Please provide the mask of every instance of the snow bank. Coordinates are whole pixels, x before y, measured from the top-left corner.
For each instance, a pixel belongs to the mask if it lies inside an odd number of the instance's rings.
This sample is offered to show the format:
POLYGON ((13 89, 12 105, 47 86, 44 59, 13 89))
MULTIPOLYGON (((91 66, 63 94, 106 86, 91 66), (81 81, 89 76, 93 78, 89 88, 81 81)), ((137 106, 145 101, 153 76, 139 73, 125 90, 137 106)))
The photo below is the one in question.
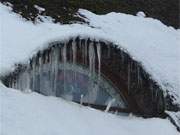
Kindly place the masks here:
MULTIPOLYGON (((97 15, 85 10, 80 9, 78 13, 86 17, 86 21, 88 21, 92 27, 85 25, 80 24, 64 25, 49 23, 49 21, 35 25, 28 21, 23 20, 21 17, 16 14, 11 12, 8 8, 0 4, 1 28, 1 35, 2 39, 1 48, 1 53, 0 74, 3 74, 4 72, 11 71, 14 63, 26 60, 39 49, 41 49, 46 46, 49 42, 59 40, 64 40, 70 37, 79 35, 85 37, 89 37, 99 39, 103 39, 108 40, 117 44, 123 49, 129 52, 132 57, 137 61, 141 62, 147 72, 151 74, 153 79, 157 81, 164 90, 168 90, 175 95, 180 96, 180 44, 179 46, 180 39, 178 30, 175 30, 174 28, 166 26, 159 21, 151 18, 145 18, 129 15, 118 13, 110 13, 106 15, 97 15)), ((180 102, 180 100, 176 102, 180 102)))
POLYGON ((138 118, 136 117, 118 116, 111 114, 106 113, 96 110, 87 107, 81 106, 75 103, 65 101, 59 98, 43 96, 36 93, 23 93, 14 89, 7 88, 0 83, 0 103, 1 107, 0 114, 0 133, 3 135, 66 135, 101 135, 99 134, 108 135, 146 135, 150 135, 154 134, 163 135, 177 135, 179 134, 174 126, 166 119, 161 119, 157 118, 149 119, 138 118))

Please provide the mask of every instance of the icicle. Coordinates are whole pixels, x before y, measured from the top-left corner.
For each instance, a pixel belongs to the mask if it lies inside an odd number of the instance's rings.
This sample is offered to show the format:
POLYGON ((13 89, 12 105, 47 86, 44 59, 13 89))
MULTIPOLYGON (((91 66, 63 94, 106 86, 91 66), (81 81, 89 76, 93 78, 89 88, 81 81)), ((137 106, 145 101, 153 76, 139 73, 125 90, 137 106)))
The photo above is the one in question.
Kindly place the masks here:
POLYGON ((18 84, 17 80, 17 76, 16 78, 14 88, 17 89, 17 82, 18 84))
POLYGON ((129 117, 132 118, 133 118, 133 113, 129 113, 129 117))
POLYGON ((77 63, 76 62, 76 52, 77 48, 76 50, 76 44, 74 40, 73 39, 72 45, 73 57, 73 64, 77 63))
POLYGON ((56 96, 57 86, 57 81, 58 71, 59 65, 58 67, 59 63, 59 54, 60 56, 59 52, 59 48, 57 46, 54 50, 54 93, 56 96))
POLYGON ((63 49, 63 54, 62 52, 63 58, 63 62, 66 63, 67 59, 67 54, 65 53, 67 53, 66 49, 67 51, 66 44, 64 44, 63 49))
POLYGON ((62 52, 63 51, 62 53, 63 57, 62 55, 63 61, 63 67, 64 65, 63 69, 64 81, 64 91, 66 91, 66 72, 65 67, 67 59, 67 55, 66 52, 67 54, 66 49, 66 44, 64 44, 63 48, 62 52))
POLYGON ((113 113, 116 115, 118 115, 118 111, 117 110, 113 113))
POLYGON ((115 101, 114 97, 113 99, 109 101, 107 106, 105 110, 105 112, 108 112, 111 106, 115 101))
POLYGON ((33 92, 35 89, 35 83, 36 79, 35 81, 36 75, 36 71, 35 66, 36 68, 35 62, 35 58, 33 56, 32 63, 32 76, 33 79, 32 82, 33 80, 32 85, 33 92))
MULTIPOLYGON (((101 70, 101 46, 99 42, 97 45, 97 49, 98 63, 98 78, 97 82, 98 80, 97 85, 97 87, 96 90, 97 88, 96 93, 100 90, 99 89, 100 84, 101 70)), ((98 94, 96 94, 96 95, 97 95, 98 94)))
POLYGON ((18 89, 18 81, 16 76, 15 85, 15 89, 18 89))
POLYGON ((39 79, 40 83, 39 81, 40 85, 39 91, 42 92, 43 90, 42 86, 44 85, 42 79, 43 81, 43 75, 42 77, 43 71, 43 65, 42 56, 40 56, 39 61, 39 77, 40 75, 39 79))
POLYGON ((91 75, 95 73, 95 53, 93 44, 92 41, 89 45, 89 67, 91 75))
POLYGON ((90 86, 89 101, 91 101, 93 103, 94 103, 97 97, 98 86, 99 85, 95 84, 94 80, 95 68, 95 53, 94 46, 92 42, 90 42, 89 47, 89 51, 88 49, 89 53, 89 63, 90 75, 89 75, 91 79, 89 80, 91 80, 90 82, 90 86))
POLYGON ((46 49, 45 56, 45 64, 48 63, 48 53, 46 49))
POLYGON ((131 73, 131 69, 129 68, 131 68, 130 64, 131 64, 131 62, 129 63, 128 61, 128 83, 127 81, 128 85, 128 94, 130 91, 130 78, 131 76, 130 77, 131 73))
POLYGON ((54 45, 52 49, 51 56, 51 61, 52 59, 51 65, 52 63, 51 69, 52 67, 51 72, 52 87, 52 93, 55 97, 56 93, 56 88, 57 76, 58 64, 58 60, 59 56, 58 53, 59 49, 54 45))
POLYGON ((14 80, 14 87, 12 87, 16 89, 17 87, 16 88, 17 84, 17 77, 15 77, 14 80))
POLYGON ((30 89, 31 79, 30 67, 30 63, 28 63, 27 66, 26 70, 27 76, 27 85, 25 93, 28 89, 29 92, 31 88, 30 89))
MULTIPOLYGON (((76 39, 74 39, 72 43, 73 59, 73 66, 75 66, 76 62, 77 52, 77 48, 76 39)), ((74 71, 73 74, 73 81, 76 82, 76 71, 74 71)))
POLYGON ((84 39, 83 39, 81 40, 80 41, 80 49, 81 51, 82 63, 84 63, 84 39))
POLYGON ((17 76, 16 87, 16 89, 19 89, 19 76, 17 76))
POLYGON ((53 47, 51 51, 50 59, 50 63, 51 69, 50 67, 51 72, 50 70, 50 75, 51 89, 51 93, 50 94, 55 96, 56 94, 56 76, 57 72, 56 74, 57 70, 56 72, 57 68, 58 56, 56 56, 56 51, 58 51, 58 49, 56 50, 57 49, 53 47))
POLYGON ((9 88, 13 88, 13 76, 11 76, 11 82, 9 86, 11 87, 9 88))
POLYGON ((100 78, 101 68, 101 47, 100 43, 97 44, 97 48, 98 62, 98 82, 100 78))
POLYGON ((26 83, 24 90, 25 92, 30 91, 30 76, 28 71, 25 71, 24 75, 25 73, 25 77, 26 83))
POLYGON ((85 53, 84 51, 85 57, 85 65, 87 65, 87 39, 85 42, 85 53))
POLYGON ((13 78, 12 83, 12 88, 15 88, 15 78, 13 78))
POLYGON ((43 56, 42 54, 40 60, 40 66, 39 64, 40 68, 40 72, 39 70, 40 78, 40 91, 42 94, 44 90, 45 92, 45 88, 44 87, 46 86, 45 81, 44 83, 45 77, 43 75, 44 72, 47 72, 46 68, 47 70, 47 63, 46 65, 47 61, 47 57, 46 50, 43 52, 43 56))
POLYGON ((13 77, 12 84, 12 88, 15 88, 15 79, 13 77))
POLYGON ((87 58, 87 42, 85 38, 82 43, 83 47, 82 45, 83 49, 82 54, 83 52, 82 56, 83 54, 83 64, 87 65, 86 64, 87 58))
POLYGON ((22 91, 23 90, 22 85, 24 82, 21 82, 25 80, 22 79, 22 75, 21 74, 23 73, 19 73, 18 78, 18 89, 22 91))
POLYGON ((50 75, 50 77, 49 75, 50 79, 49 77, 50 85, 49 95, 53 95, 53 77, 54 79, 53 75, 54 71, 53 58, 53 52, 54 54, 53 48, 50 49, 49 60, 49 69, 50 73, 49 71, 50 75))
POLYGON ((11 88, 15 87, 14 86, 14 78, 12 78, 11 83, 11 88))
POLYGON ((82 94, 81 93, 80 99, 80 103, 82 106, 83 102, 83 99, 84 95, 82 94))

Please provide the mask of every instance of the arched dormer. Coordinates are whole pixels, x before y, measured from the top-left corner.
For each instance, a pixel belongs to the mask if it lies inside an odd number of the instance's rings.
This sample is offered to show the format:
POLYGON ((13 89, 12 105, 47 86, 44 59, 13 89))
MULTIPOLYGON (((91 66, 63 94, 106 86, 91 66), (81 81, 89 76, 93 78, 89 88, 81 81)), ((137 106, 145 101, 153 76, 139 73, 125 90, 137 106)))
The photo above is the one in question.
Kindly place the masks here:
POLYGON ((23 65, 19 64, 14 72, 7 75, 3 78, 3 82, 9 87, 17 88, 22 90, 29 89, 45 95, 50 95, 65 98, 65 99, 91 106, 97 108, 104 109, 110 101, 113 101, 111 109, 113 111, 121 111, 137 113, 146 116, 154 116, 163 115, 165 104, 163 93, 161 89, 156 82, 152 80, 149 74, 145 71, 140 63, 132 59, 131 55, 111 42, 89 38, 78 37, 73 37, 66 41, 57 41, 49 43, 49 46, 45 49, 40 51, 30 59, 28 64, 23 65))

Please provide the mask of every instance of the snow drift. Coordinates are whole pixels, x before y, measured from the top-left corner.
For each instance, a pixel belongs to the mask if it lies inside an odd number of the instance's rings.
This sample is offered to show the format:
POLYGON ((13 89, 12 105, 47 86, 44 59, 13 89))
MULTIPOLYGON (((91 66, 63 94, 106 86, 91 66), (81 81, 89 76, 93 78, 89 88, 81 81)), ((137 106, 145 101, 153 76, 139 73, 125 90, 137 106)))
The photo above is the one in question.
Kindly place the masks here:
POLYGON ((50 97, 43 96, 36 93, 23 93, 14 89, 7 88, 0 83, 0 103, 1 107, 0 114, 0 133, 3 135, 50 135, 54 134, 73 135, 97 135, 101 134, 108 135, 117 135, 121 134, 126 135, 150 135, 154 134, 163 135, 177 135, 179 134, 175 128, 170 122, 169 120, 156 118, 148 119, 139 118, 132 116, 118 116, 111 114, 98 111, 88 107, 81 106, 72 102, 68 102, 60 98, 50 97))

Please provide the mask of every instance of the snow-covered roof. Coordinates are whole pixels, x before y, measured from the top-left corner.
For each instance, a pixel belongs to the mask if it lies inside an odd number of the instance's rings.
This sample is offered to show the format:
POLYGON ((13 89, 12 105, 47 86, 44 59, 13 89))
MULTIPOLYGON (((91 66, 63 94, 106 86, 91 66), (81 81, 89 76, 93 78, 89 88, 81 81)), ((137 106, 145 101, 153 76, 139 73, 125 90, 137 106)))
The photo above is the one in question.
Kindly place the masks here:
POLYGON ((27 60, 33 54, 38 50, 43 48, 49 44, 52 41, 69 39, 67 38, 79 35, 84 37, 88 37, 107 40, 112 42, 128 52, 133 58, 142 64, 144 68, 152 77, 162 88, 164 90, 168 90, 173 93, 180 97, 180 31, 175 29, 171 27, 168 27, 157 20, 150 18, 146 18, 130 15, 119 13, 111 13, 104 15, 97 15, 86 10, 80 9, 79 14, 85 16, 85 20, 89 22, 89 25, 83 24, 75 24, 67 25, 55 24, 48 20, 43 23, 39 23, 35 25, 31 21, 26 21, 18 15, 12 12, 10 8, 0 4, 1 30, 0 34, 1 40, 1 47, 0 52, 1 56, 0 67, 0 74, 13 70, 14 63, 18 63, 27 60))

